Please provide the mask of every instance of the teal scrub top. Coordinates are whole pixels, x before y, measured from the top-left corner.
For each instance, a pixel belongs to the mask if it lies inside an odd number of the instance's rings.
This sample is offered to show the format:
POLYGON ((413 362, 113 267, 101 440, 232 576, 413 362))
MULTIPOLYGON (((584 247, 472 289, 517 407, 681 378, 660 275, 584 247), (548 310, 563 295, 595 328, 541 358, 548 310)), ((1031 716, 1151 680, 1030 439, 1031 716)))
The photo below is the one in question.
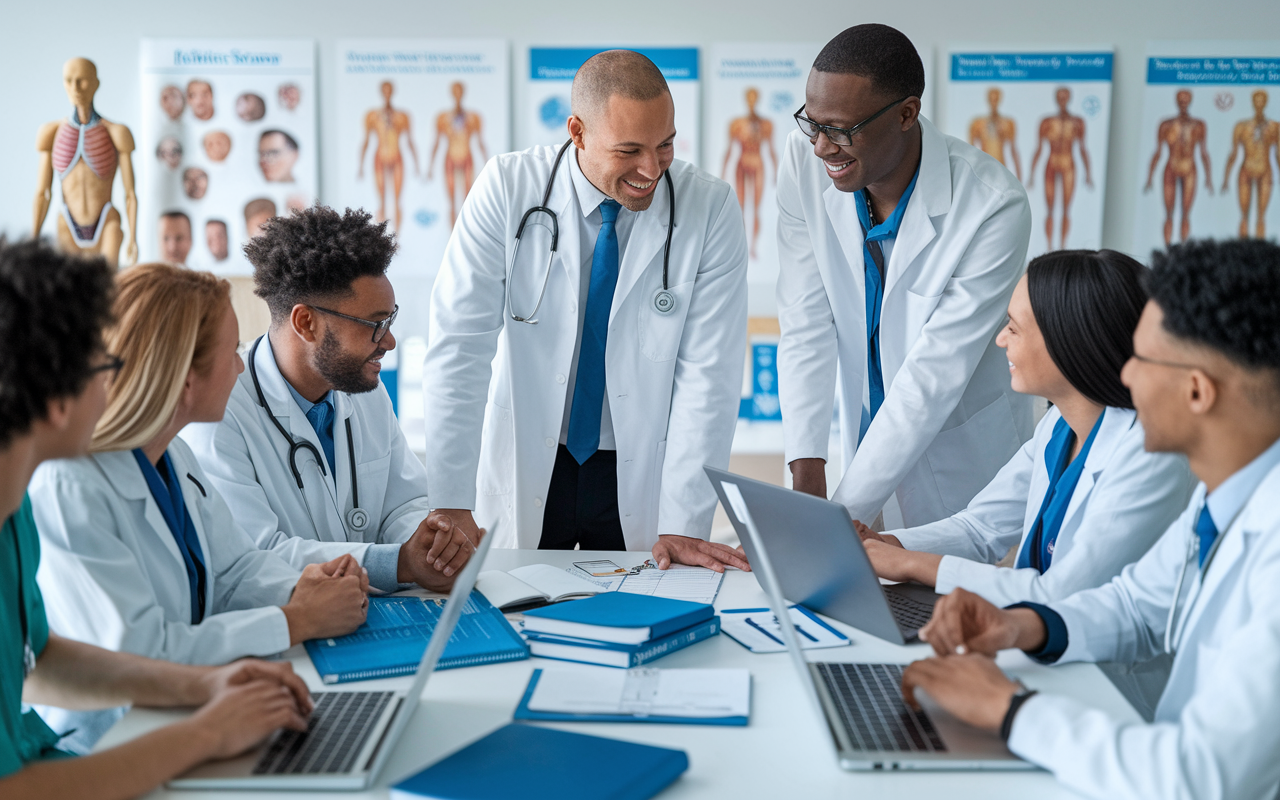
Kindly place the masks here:
POLYGON ((4 524, 0 532, 0 777, 19 771, 28 762, 67 755, 55 747, 59 737, 44 722, 34 710, 24 710, 21 697, 23 685, 23 638, 19 602, 18 580, 22 581, 28 628, 34 650, 38 657, 47 645, 49 631, 43 601, 36 579, 40 553, 38 535, 29 498, 25 496, 21 506, 4 524))

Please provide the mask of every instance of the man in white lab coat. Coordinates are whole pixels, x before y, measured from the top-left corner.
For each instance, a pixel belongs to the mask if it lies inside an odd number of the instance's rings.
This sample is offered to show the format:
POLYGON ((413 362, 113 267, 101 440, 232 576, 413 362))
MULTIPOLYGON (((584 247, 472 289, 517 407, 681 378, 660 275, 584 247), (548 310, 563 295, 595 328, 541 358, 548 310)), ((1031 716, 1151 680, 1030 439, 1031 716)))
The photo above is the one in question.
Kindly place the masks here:
POLYGON ((372 586, 390 592, 413 582, 433 591, 446 591, 480 539, 466 536, 441 515, 429 515, 425 468, 410 450, 379 378, 381 357, 397 344, 390 329, 398 311, 392 286, 385 274, 396 246, 384 223, 372 224, 369 213, 316 206, 286 217, 273 217, 245 251, 254 268, 255 293, 267 302, 272 316, 271 330, 251 346, 222 422, 187 425, 181 434, 241 525, 263 549, 272 549, 298 568, 350 553, 362 562, 372 586))
POLYGON ((646 57, 630 51, 607 51, 588 60, 574 78, 568 144, 497 156, 481 172, 460 213, 434 287, 424 379, 431 504, 467 531, 496 522, 503 546, 652 551, 659 568, 682 562, 722 570, 725 564, 748 567, 737 550, 707 541, 716 499, 701 466, 727 464, 737 415, 746 337, 746 239, 735 197, 728 184, 674 158, 675 110, 663 74, 646 57))
POLYGON ((1051 771, 1066 787, 1091 797, 1272 800, 1280 787, 1280 590, 1280 326, 1280 247, 1263 241, 1187 242, 1156 258, 1150 279, 1150 298, 1134 336, 1134 355, 1123 372, 1144 428, 1147 450, 1184 453, 1201 483, 1184 513, 1146 555, 1109 583, 1047 605, 1024 603, 1001 609, 959 589, 938 602, 932 622, 921 631, 939 655, 906 668, 903 690, 909 701, 918 687, 965 721, 1003 734, 1012 752, 1051 771), (1127 724, 1077 701, 1023 689, 1003 675, 990 656, 1014 646, 1045 662, 1084 661, 1140 662, 1165 652, 1174 654, 1171 674, 1151 724, 1127 724))
POLYGON ((1031 398, 1012 392, 1004 353, 995 343, 1010 296, 1023 270, 1032 220, 1021 183, 998 162, 969 145, 939 132, 919 111, 925 71, 913 44, 901 33, 884 25, 860 25, 841 32, 816 58, 806 86, 806 103, 795 115, 800 128, 788 138, 778 177, 780 275, 777 287, 781 333, 777 365, 786 455, 796 490, 827 496, 825 473, 834 399, 839 389, 843 477, 833 496, 857 519, 871 525, 895 492, 903 526, 912 527, 942 519, 962 510, 1033 433, 1031 398))

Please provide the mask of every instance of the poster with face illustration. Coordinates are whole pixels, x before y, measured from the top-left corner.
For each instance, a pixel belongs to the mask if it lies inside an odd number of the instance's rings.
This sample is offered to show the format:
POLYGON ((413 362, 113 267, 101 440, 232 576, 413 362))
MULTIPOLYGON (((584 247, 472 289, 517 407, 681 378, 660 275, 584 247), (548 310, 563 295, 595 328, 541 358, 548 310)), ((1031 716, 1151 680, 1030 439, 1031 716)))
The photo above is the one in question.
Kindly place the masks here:
POLYGON ((141 47, 141 91, 143 110, 135 162, 138 166, 140 206, 146 212, 139 218, 139 245, 141 261, 166 261, 223 274, 251 274, 241 248, 267 218, 313 204, 317 193, 317 158, 315 46, 312 40, 255 40, 143 39, 141 47))
POLYGON ((504 40, 371 39, 338 41, 337 124, 338 173, 327 185, 338 190, 328 202, 336 208, 363 208, 397 237, 398 249, 389 273, 401 311, 395 332, 402 339, 427 335, 429 295, 457 216, 479 172, 492 156, 509 150, 509 46, 504 40))
POLYGON ((662 72, 670 89, 675 109, 676 136, 674 140, 675 158, 699 165, 700 129, 698 48, 692 47, 633 47, 616 45, 609 47, 533 47, 528 49, 525 63, 521 70, 524 80, 519 100, 517 146, 523 148, 539 145, 560 145, 568 139, 567 120, 571 112, 571 89, 574 75, 586 60, 600 52, 611 49, 630 49, 647 56, 662 72))
POLYGON ((1033 220, 1028 259, 1052 250, 1101 247, 1110 122, 1113 50, 1109 45, 1066 49, 953 47, 950 52, 945 132, 972 144, 1000 162, 1022 182, 1027 191, 1033 220))
POLYGON ((1146 81, 1139 144, 1138 204, 1133 237, 1133 251, 1145 260, 1152 251, 1189 238, 1275 238, 1280 229, 1280 204, 1272 197, 1280 162, 1280 41, 1151 43, 1148 47, 1146 81))

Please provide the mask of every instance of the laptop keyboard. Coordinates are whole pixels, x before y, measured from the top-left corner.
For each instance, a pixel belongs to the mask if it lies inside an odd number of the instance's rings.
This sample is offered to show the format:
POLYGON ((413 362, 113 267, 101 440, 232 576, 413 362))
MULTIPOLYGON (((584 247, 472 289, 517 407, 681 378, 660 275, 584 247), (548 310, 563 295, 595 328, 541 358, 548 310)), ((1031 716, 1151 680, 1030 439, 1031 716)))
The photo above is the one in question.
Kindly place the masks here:
POLYGON ((930 621, 933 611, 933 606, 900 593, 887 590, 884 594, 888 602, 891 612, 900 628, 904 633, 917 631, 930 621))
POLYGON ((840 721, 855 751, 871 751, 945 752, 947 749, 927 715, 910 709, 902 699, 901 686, 903 666, 889 664, 817 663, 816 668, 838 710, 840 721))
POLYGON ((365 742, 395 692, 378 692, 324 692, 314 695, 315 706, 306 733, 283 729, 261 755, 253 770, 253 775, 344 774, 350 771, 365 742))

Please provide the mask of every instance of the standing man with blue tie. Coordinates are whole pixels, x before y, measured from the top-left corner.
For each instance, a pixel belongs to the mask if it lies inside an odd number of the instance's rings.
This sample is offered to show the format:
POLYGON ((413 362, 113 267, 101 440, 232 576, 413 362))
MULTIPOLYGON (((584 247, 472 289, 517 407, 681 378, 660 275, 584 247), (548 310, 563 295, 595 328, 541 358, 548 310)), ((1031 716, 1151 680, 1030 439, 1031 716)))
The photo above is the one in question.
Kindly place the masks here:
POLYGON ((1031 399, 1013 392, 1004 351, 994 343, 1023 269, 1032 222, 1027 197, 1019 181, 995 159, 938 129, 920 114, 926 72, 910 39, 889 26, 869 24, 849 28, 830 41, 817 57, 779 167, 779 384, 785 451, 796 489, 827 497, 826 467, 834 398, 839 395, 843 477, 832 497, 869 526, 895 494, 903 526, 912 527, 943 519, 962 510, 1033 433, 1031 399))
POLYGON ((704 464, 727 465, 737 415, 746 337, 746 237, 731 186, 673 157, 675 121, 671 94, 659 69, 641 54, 619 50, 596 54, 574 76, 568 143, 499 156, 483 169, 460 214, 432 294, 430 342, 424 370, 430 502, 464 532, 495 524, 500 546, 652 551, 660 568, 675 563, 748 567, 738 551, 707 541, 716 499, 701 470, 704 464))

